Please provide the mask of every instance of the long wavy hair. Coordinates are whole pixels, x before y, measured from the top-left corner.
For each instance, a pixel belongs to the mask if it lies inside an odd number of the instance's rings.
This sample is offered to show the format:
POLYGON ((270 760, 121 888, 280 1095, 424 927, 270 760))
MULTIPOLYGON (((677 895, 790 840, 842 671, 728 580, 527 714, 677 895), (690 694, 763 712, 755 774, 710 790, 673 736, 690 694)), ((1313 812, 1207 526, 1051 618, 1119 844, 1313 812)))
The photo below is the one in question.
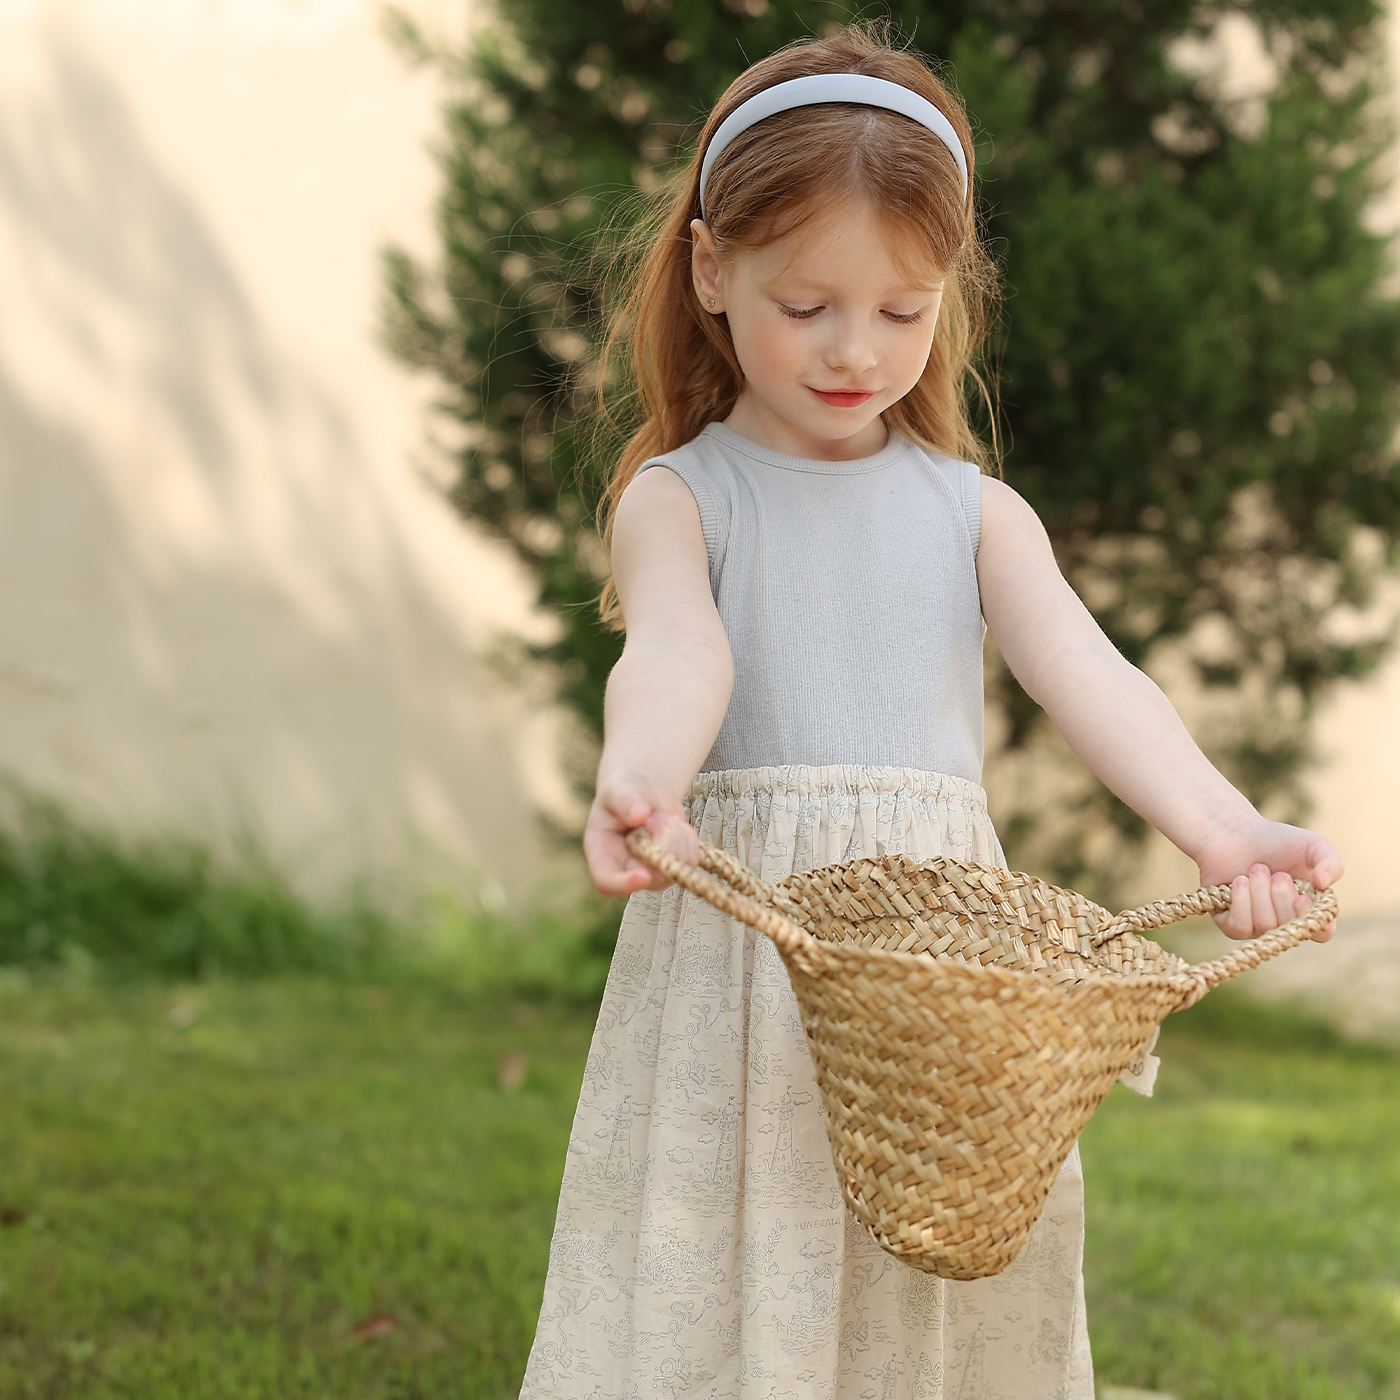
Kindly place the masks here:
MULTIPOLYGON (((928 364, 912 390, 882 415, 887 426, 924 446, 996 471, 995 385, 979 366, 983 343, 997 312, 997 271, 978 234, 972 198, 964 198, 957 164, 941 139, 896 112, 850 104, 826 104, 781 112, 744 131, 718 157, 707 180, 705 217, 721 260, 783 239, 816 212, 862 203, 880 212, 896 254, 912 268, 931 269, 945 280, 942 303, 928 364), (980 398, 992 428, 990 449, 970 422, 969 390, 980 398)), ((854 24, 831 36, 799 42, 758 62, 736 78, 709 114, 692 157, 633 224, 614 264, 613 310, 596 367, 601 424, 636 423, 608 479, 601 512, 607 540, 621 494, 643 462, 683 445, 731 411, 745 383, 725 318, 702 309, 692 283, 690 223, 700 217, 699 174, 705 151, 717 127, 743 102, 774 84, 813 74, 856 73, 887 79, 925 96, 950 119, 972 171, 973 137, 962 104, 914 51, 893 48, 884 25, 854 24)), ((611 579, 600 600, 603 619, 614 628, 623 624, 611 579)))

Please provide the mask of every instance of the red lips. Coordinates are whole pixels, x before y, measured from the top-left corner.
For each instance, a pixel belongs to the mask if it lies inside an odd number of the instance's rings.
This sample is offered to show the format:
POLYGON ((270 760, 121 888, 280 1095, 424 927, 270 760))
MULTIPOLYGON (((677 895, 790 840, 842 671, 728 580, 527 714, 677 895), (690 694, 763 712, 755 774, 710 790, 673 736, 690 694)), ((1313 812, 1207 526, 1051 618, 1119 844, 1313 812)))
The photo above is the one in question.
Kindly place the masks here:
POLYGON ((856 407, 862 405, 873 396, 873 391, 851 391, 841 390, 823 391, 814 388, 810 390, 827 405, 838 407, 856 407))

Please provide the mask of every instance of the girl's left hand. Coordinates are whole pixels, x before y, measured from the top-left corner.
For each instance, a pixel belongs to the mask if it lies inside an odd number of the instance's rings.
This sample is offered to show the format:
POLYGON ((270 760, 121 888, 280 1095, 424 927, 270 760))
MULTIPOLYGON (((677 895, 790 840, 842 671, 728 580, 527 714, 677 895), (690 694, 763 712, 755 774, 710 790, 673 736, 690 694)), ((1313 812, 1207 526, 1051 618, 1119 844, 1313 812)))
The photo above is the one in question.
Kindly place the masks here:
MULTIPOLYGON (((1318 891, 1327 888, 1343 874, 1343 863, 1334 848, 1318 833, 1257 817, 1239 830, 1223 832, 1208 841, 1197 858, 1202 886, 1230 883, 1233 900, 1228 911, 1214 916, 1216 924, 1231 938, 1242 939, 1254 937, 1277 928, 1308 908, 1310 901, 1295 890, 1294 879, 1310 880, 1318 891)), ((1335 924, 1313 936, 1316 942, 1330 940, 1335 924)))

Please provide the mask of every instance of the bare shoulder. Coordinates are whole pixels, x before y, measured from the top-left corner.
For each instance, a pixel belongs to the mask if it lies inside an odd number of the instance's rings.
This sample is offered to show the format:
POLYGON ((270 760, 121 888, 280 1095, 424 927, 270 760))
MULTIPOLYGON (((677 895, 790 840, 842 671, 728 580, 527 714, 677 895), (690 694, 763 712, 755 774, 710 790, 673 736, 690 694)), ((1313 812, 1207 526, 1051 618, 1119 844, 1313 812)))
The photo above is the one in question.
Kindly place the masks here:
POLYGON ((983 527, 977 562, 978 580, 984 619, 1014 674, 1035 695, 1042 666, 1069 646, 1100 648, 1109 646, 1098 625, 1062 575, 1045 527, 1032 507, 1012 488, 999 480, 983 477, 982 485, 983 527))
POLYGON ((618 503, 613 529, 615 550, 627 540, 635 538, 641 544, 659 529, 665 531, 678 530, 688 535, 692 528, 698 538, 701 530, 699 512, 691 490, 677 473, 663 466, 655 466, 637 475, 624 490, 618 503))
POLYGON ((709 576, 709 561, 698 508, 689 487, 677 473, 658 465, 640 474, 623 490, 614 519, 611 546, 611 562, 619 600, 630 631, 642 620, 677 616, 676 608, 713 608, 709 576))
MULTIPOLYGON (((1062 582, 1045 527, 1034 510, 1019 493, 999 479, 983 476, 981 488, 982 524, 977 559, 978 578, 985 605, 989 592, 1010 588, 1042 588, 1062 582)), ((984 613, 990 625, 991 617, 984 605, 984 613)))
POLYGON ((989 527, 999 542, 1002 535, 1009 534, 1022 538, 1027 531, 1041 538, 1045 537, 1044 527, 1036 513, 1020 494, 999 478, 983 475, 981 481, 982 536, 985 543, 989 527))

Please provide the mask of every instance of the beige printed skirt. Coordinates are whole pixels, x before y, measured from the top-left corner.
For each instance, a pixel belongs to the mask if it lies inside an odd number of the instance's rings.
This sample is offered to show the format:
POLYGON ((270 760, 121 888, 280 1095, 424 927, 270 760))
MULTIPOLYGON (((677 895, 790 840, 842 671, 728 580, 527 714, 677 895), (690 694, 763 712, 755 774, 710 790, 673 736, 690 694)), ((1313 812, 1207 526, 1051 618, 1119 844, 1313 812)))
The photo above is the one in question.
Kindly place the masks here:
MULTIPOLYGON (((998 1277, 968 1283, 944 1282, 887 1257, 843 1209, 798 1011, 785 969, 768 939, 676 887, 634 895, 626 910, 598 1020, 570 1142, 541 1315, 523 1386, 522 1400, 700 1400, 1093 1400, 1082 1283, 1083 1202, 1078 1150, 1068 1160, 1019 1259, 998 1277)), ((981 788, 960 778, 905 769, 840 766, 770 768, 701 774, 688 797, 687 814, 703 840, 735 854, 766 880, 842 860, 900 852, 1005 864, 981 788)))

